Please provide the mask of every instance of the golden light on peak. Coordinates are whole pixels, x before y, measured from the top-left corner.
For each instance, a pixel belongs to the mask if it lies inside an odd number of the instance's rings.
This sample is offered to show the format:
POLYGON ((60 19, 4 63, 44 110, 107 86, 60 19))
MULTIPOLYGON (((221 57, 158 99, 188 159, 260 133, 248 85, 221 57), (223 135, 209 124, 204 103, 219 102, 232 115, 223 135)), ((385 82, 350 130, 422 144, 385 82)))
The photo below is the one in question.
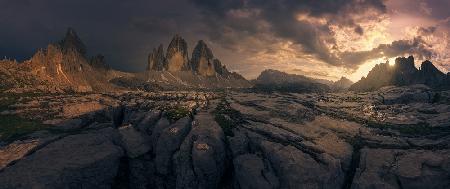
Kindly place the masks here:
POLYGON ((390 66, 394 66, 395 65, 395 61, 388 61, 388 63, 390 66))

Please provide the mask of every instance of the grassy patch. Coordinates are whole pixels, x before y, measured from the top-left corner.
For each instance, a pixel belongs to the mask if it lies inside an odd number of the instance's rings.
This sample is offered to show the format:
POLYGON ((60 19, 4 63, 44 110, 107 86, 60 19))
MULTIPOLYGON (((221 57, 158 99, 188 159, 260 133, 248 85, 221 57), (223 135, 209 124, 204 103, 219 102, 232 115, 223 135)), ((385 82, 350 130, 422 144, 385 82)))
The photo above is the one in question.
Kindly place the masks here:
MULTIPOLYGON (((48 125, 45 125, 38 121, 29 120, 16 115, 0 115, 0 140, 9 142, 18 139, 23 136, 39 130, 45 129, 49 127, 48 125)), ((0 93, 0 112, 11 109, 8 107, 18 102, 19 98, 24 97, 34 97, 42 94, 32 93, 15 94, 9 93, 0 93)))
POLYGON ((49 128, 49 125, 45 125, 39 122, 25 119, 15 115, 0 115, 0 140, 5 141, 13 141, 33 132, 49 128))
POLYGON ((234 136, 233 131, 232 133, 233 124, 232 120, 228 119, 227 117, 221 114, 216 114, 215 116, 215 120, 219 125, 222 129, 225 135, 228 136, 234 136))
POLYGON ((171 109, 167 110, 166 115, 169 120, 175 121, 187 116, 190 115, 190 111, 186 108, 182 107, 178 107, 171 109))
POLYGON ((245 122, 242 118, 242 116, 240 112, 231 108, 229 103, 224 99, 222 99, 220 103, 217 106, 213 113, 214 113, 215 120, 219 125, 222 129, 225 135, 228 136, 234 136, 232 129, 238 125, 242 124, 245 122))

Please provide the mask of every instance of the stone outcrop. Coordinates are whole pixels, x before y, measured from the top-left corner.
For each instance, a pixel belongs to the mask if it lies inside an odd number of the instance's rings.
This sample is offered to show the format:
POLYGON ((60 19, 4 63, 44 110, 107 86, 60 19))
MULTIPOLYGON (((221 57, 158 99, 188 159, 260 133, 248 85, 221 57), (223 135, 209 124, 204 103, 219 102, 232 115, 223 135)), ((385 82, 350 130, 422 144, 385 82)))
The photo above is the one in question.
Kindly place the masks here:
POLYGON ((216 73, 223 76, 227 76, 231 75, 231 72, 229 72, 225 65, 222 65, 221 61, 217 59, 214 59, 213 62, 214 68, 216 73))
POLYGON ((103 55, 99 54, 90 59, 90 65, 95 69, 101 71, 106 71, 110 69, 111 69, 107 63, 106 65, 105 57, 103 55))
POLYGON ((98 55, 91 58, 87 57, 87 52, 84 44, 73 29, 69 28, 64 39, 57 43, 49 44, 47 48, 38 50, 30 59, 18 64, 13 72, 9 77, 16 78, 22 78, 20 82, 16 82, 15 88, 24 88, 24 91, 29 92, 37 91, 44 92, 81 92, 104 91, 113 88, 108 84, 107 79, 110 69, 102 55, 98 55), (23 81, 25 80, 32 80, 30 81, 23 81))
POLYGON ((421 64, 420 69, 415 68, 414 59, 411 55, 408 58, 402 57, 397 58, 394 65, 392 66, 387 63, 382 63, 377 65, 371 70, 367 76, 362 78, 357 82, 350 87, 350 90, 357 91, 373 91, 385 86, 393 85, 397 86, 401 86, 419 84, 424 84, 432 88, 439 89, 446 89, 450 88, 450 78, 440 71, 429 61, 425 61, 421 64))
POLYGON ((191 68, 189 61, 188 52, 188 48, 187 43, 181 36, 177 35, 176 34, 170 43, 167 49, 166 56, 167 63, 167 67, 166 69, 171 72, 185 71, 189 71, 191 68))
POLYGON ((364 148, 361 153, 361 161, 351 188, 445 188, 450 185, 450 181, 448 178, 450 170, 450 167, 444 165, 450 164, 450 150, 444 150, 429 151, 425 150, 403 150, 381 149, 374 149, 364 148))
MULTIPOLYGON (((190 60, 187 53, 188 49, 186 41, 178 35, 175 35, 168 47, 166 55, 164 56, 163 48, 162 44, 156 49, 151 52, 148 57, 147 70, 151 72, 152 71, 167 71, 173 73, 184 71, 192 72, 195 75, 205 76, 207 77, 219 75, 225 78, 232 77, 236 75, 228 71, 226 67, 217 59, 214 56, 212 51, 206 44, 203 40, 199 40, 192 53, 192 57, 190 60)), ((235 77, 240 79, 244 77, 235 77)))
POLYGON ((214 57, 212 52, 207 46, 203 40, 200 40, 197 44, 193 51, 191 60, 192 66, 193 71, 200 75, 207 76, 213 76, 217 73, 216 72, 214 61, 213 59, 214 57))
POLYGON ((163 45, 162 44, 157 48, 159 49, 153 49, 153 52, 149 54, 148 59, 148 61, 147 70, 162 71, 166 70, 167 68, 167 63, 166 59, 164 55, 163 45))
POLYGON ((59 44, 61 48, 64 52, 72 51, 76 51, 83 55, 85 55, 87 52, 86 47, 79 37, 78 36, 76 32, 73 28, 68 28, 65 38, 62 40, 61 40, 59 44))
POLYGON ((0 188, 4 189, 15 188, 102 188, 110 188, 114 183, 114 179, 118 172, 119 168, 119 160, 123 153, 122 149, 114 144, 118 137, 117 131, 110 128, 91 133, 69 136, 48 145, 25 158, 13 166, 5 168, 0 174, 0 188))

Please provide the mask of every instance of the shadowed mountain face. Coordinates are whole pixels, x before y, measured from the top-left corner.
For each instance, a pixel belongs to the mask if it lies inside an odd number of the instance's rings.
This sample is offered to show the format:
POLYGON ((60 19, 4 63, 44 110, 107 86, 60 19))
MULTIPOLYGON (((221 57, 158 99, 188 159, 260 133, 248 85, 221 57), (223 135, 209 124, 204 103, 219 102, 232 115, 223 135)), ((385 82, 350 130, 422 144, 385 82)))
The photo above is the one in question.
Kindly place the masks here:
POLYGON ((445 74, 440 71, 429 61, 425 61, 421 64, 420 69, 416 69, 414 62, 414 58, 411 56, 407 58, 401 57, 396 59, 395 63, 392 67, 387 63, 382 63, 377 65, 371 70, 367 76, 362 78, 362 79, 351 86, 349 90, 358 91, 371 91, 376 90, 384 86, 394 85, 397 86, 401 86, 417 84, 424 84, 432 88, 439 89, 446 89, 450 88, 450 79, 449 74, 445 74))
POLYGON ((289 74, 275 70, 270 70, 270 69, 262 72, 254 82, 255 86, 253 86, 257 89, 265 91, 270 91, 293 92, 304 93, 311 92, 327 92, 331 90, 327 85, 319 83, 313 79, 300 75, 289 74))

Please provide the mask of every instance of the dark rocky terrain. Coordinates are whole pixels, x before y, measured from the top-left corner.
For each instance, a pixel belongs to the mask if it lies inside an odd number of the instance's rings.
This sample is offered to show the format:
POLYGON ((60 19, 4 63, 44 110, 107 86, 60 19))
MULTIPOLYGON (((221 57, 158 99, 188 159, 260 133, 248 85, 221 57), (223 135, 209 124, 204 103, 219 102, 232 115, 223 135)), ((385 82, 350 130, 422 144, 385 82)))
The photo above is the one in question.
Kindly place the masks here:
POLYGON ((407 58, 403 57, 396 58, 394 66, 390 66, 389 63, 384 63, 378 64, 371 70, 367 76, 362 78, 362 79, 351 86, 349 90, 358 91, 371 91, 376 90, 382 87, 391 85, 400 86, 404 86, 416 84, 424 84, 435 89, 441 90, 444 89, 450 89, 450 73, 445 74, 439 70, 429 61, 424 61, 421 65, 419 70, 415 66, 414 59, 411 55, 407 58))
POLYGON ((348 92, 320 94, 278 93, 264 94, 247 91, 201 92, 190 91, 156 92, 128 92, 77 94, 59 94, 9 95, 3 92, 1 114, 2 119, 0 155, 0 188, 449 188, 450 181, 450 91, 436 92, 423 85, 405 87, 385 87, 375 92, 365 93, 348 92))

